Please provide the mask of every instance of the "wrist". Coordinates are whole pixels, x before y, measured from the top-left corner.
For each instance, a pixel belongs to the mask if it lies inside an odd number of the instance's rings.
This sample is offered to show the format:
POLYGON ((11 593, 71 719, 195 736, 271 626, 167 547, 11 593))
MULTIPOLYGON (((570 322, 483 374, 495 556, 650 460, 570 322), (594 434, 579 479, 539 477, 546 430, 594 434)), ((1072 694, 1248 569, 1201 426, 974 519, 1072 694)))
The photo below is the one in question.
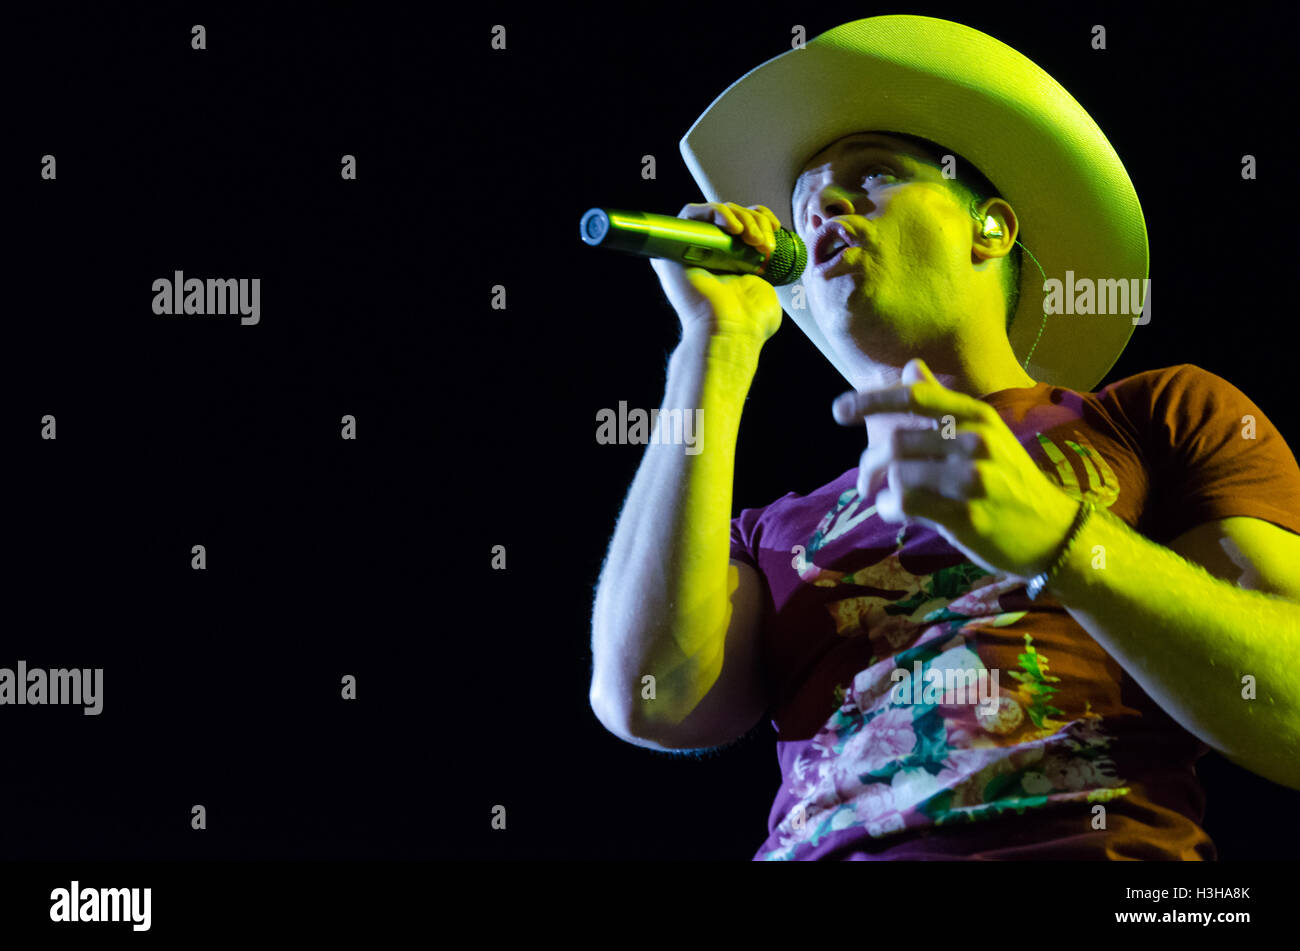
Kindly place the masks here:
MULTIPOLYGON (((1055 591, 1053 584, 1069 566, 1080 547, 1080 537, 1086 532, 1096 513, 1096 505, 1087 499, 1079 502, 1070 499, 1068 527, 1060 535, 1061 541, 1036 565, 1036 570, 1027 582, 1027 592, 1031 600, 1037 598, 1044 589, 1055 591)), ((1065 520, 1064 513, 1061 522, 1065 520)))
POLYGON ((1051 595, 1064 604, 1084 604, 1092 599, 1094 586, 1106 583, 1104 569, 1112 550, 1131 529, 1127 524, 1099 505, 1079 532, 1059 570, 1052 575, 1046 588, 1051 595))
POLYGON ((684 329, 682 336, 673 352, 671 360, 677 362, 689 362, 695 365, 706 365, 724 370, 730 375, 743 378, 747 385, 756 371, 763 341, 757 338, 734 335, 717 335, 700 326, 684 329))

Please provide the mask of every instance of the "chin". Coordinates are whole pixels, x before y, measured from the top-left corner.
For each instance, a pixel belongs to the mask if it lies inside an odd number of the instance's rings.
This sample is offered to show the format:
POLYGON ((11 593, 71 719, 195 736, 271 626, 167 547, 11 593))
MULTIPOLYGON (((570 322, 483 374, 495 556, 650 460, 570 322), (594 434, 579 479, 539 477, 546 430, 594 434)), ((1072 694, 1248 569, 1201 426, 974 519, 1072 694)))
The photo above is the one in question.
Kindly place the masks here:
POLYGON ((879 322, 869 303, 864 307, 862 303, 852 303, 846 299, 831 301, 810 299, 809 305, 812 309, 815 322, 827 339, 856 337, 879 322))
POLYGON ((909 338, 909 334, 899 332, 877 318, 871 320, 859 319, 846 326, 832 337, 828 332, 828 338, 836 341, 838 349, 856 354, 859 359, 865 359, 878 366, 891 366, 902 367, 908 360, 917 355, 920 342, 909 338))

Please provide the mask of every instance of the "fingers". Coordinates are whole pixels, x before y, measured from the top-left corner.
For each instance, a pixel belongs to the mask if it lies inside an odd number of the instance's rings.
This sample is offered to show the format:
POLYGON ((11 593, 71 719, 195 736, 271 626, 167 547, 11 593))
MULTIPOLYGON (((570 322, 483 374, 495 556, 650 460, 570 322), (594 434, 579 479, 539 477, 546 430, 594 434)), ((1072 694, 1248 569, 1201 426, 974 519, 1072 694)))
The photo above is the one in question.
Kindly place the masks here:
POLYGON ((919 492, 930 492, 934 497, 960 502, 984 497, 986 489, 982 472, 973 460, 961 457, 952 457, 941 461, 891 460, 876 462, 869 467, 864 463, 860 470, 857 488, 860 498, 870 499, 887 480, 890 488, 901 501, 919 492))
POLYGON ((921 359, 913 358, 904 366, 899 384, 880 389, 860 392, 846 392, 836 399, 832 407, 832 415, 840 425, 856 425, 873 413, 907 413, 937 419, 950 414, 960 423, 992 423, 998 418, 995 410, 984 402, 944 387, 921 359))
POLYGON ((872 498, 878 487, 886 480, 888 473, 888 457, 886 453, 869 448, 860 456, 859 467, 859 472, 856 488, 859 498, 868 499, 872 498))
POLYGON ((678 217, 712 222, 732 234, 740 235, 745 242, 769 255, 775 250, 775 231, 781 228, 778 217, 763 205, 745 207, 733 202, 708 202, 704 203, 690 203, 684 206, 678 217))
POLYGON ((967 423, 989 422, 996 413, 989 405, 968 395, 947 389, 937 382, 927 382, 903 383, 881 389, 858 392, 846 392, 836 399, 832 408, 833 416, 840 425, 857 425, 874 413, 908 413, 937 420, 951 414, 958 424, 967 423))
MULTIPOLYGON (((982 427, 976 425, 946 438, 940 430, 895 430, 890 446, 869 447, 860 455, 858 489, 863 498, 870 498, 894 465, 909 476, 908 484, 918 484, 950 497, 955 489, 950 481, 941 485, 928 482, 930 474, 951 481, 955 476, 966 480, 974 470, 976 461, 992 459, 988 443, 990 436, 982 427)), ((964 491, 972 488, 967 483, 956 487, 964 491)))
POLYGON ((946 437, 941 430, 896 430, 893 434, 893 459, 924 459, 954 455, 977 459, 988 459, 990 455, 985 435, 976 428, 969 428, 955 433, 950 437, 946 437))
POLYGON ((979 469, 969 460, 952 459, 942 463, 932 463, 911 461, 895 463, 897 467, 896 477, 898 488, 905 500, 910 493, 922 490, 928 490, 938 497, 959 501, 982 497, 984 489, 979 469))

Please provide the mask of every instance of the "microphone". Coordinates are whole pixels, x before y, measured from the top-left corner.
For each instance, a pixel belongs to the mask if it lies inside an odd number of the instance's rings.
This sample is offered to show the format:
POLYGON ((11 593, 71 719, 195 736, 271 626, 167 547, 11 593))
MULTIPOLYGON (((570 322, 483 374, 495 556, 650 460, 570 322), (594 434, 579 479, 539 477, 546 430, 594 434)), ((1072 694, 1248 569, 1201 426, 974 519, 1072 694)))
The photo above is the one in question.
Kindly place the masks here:
POLYGON ((739 235, 732 235, 712 223, 644 212, 598 208, 592 208, 582 215, 579 234, 586 244, 645 256, 670 259, 687 266, 699 266, 711 271, 757 275, 777 286, 793 283, 802 275, 808 260, 807 247, 798 235, 785 229, 775 231, 775 251, 766 259, 762 252, 745 243, 739 235))

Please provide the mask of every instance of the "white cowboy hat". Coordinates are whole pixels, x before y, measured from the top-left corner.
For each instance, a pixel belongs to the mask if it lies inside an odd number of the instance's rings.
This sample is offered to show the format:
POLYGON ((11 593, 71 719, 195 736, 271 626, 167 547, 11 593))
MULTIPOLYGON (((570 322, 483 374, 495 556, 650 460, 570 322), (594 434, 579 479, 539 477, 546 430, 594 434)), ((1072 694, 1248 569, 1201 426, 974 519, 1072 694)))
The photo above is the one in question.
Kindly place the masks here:
MULTIPOLYGON (((1019 362, 1035 380, 1083 392, 1091 391, 1114 365, 1134 330, 1134 314, 1044 314, 1044 278, 1060 280, 1068 293, 1067 272, 1079 281, 1145 280, 1148 276, 1148 244, 1144 217, 1131 179, 1100 128, 1060 84, 1022 54, 980 31, 946 20, 910 15, 890 15, 858 20, 837 27, 753 69, 723 92, 699 117, 679 143, 683 158, 707 200, 767 206, 792 230, 791 192, 798 173, 812 156, 837 139, 859 131, 894 131, 930 139, 970 161, 987 177, 1017 212, 1023 243, 1044 271, 1026 254, 1022 260, 1019 304, 1008 337, 1019 362)), ((793 307, 792 284, 776 288, 783 308, 847 380, 845 366, 820 331, 808 309, 793 307)))

